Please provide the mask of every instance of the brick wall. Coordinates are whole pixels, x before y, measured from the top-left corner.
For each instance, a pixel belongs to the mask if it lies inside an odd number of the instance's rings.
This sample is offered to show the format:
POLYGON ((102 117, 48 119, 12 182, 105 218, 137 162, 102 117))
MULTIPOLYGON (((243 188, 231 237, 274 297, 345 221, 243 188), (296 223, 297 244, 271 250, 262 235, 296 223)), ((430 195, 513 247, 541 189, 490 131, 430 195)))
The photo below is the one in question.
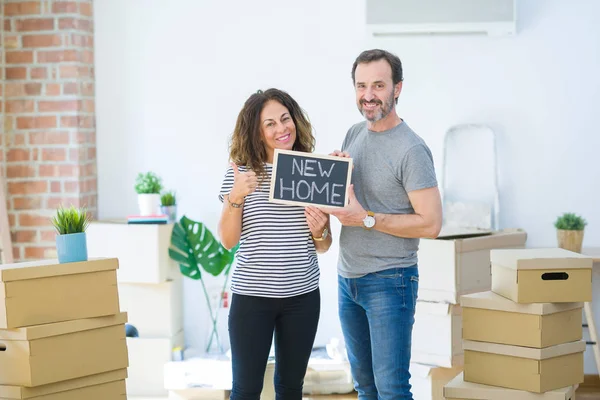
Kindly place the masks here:
POLYGON ((4 59, 3 98, 5 117, 2 139, 4 166, 7 182, 9 215, 15 260, 22 260, 55 257, 55 235, 48 219, 59 205, 86 206, 95 216, 97 203, 96 147, 95 135, 92 0, 65 1, 49 0, 0 0, 3 5, 2 25, 4 29, 2 51, 4 59))

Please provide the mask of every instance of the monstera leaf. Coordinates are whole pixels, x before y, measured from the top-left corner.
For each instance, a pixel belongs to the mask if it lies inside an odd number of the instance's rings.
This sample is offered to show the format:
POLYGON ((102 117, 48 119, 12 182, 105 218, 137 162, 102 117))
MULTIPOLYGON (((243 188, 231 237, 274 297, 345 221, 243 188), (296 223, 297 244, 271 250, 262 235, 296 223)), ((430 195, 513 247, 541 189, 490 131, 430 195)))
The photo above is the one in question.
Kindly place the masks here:
POLYGON ((237 246, 230 251, 224 248, 221 244, 201 222, 196 222, 184 216, 174 226, 171 238, 171 246, 169 249, 169 257, 179 263, 181 273, 186 276, 192 279, 201 280, 202 276, 201 269, 216 277, 224 271, 226 276, 229 273, 237 246))

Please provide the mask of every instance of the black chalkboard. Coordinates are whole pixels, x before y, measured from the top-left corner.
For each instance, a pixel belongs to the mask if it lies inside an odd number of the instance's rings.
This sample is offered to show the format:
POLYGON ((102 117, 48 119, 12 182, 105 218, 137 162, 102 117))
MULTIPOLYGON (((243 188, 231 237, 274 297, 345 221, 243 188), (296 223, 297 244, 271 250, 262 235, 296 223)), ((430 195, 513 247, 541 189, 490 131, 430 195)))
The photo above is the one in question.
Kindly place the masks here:
POLYGON ((347 190, 351 182, 352 164, 351 158, 333 156, 276 149, 274 155, 272 180, 269 201, 277 203, 299 205, 304 206, 308 205, 334 207, 344 207, 347 203, 347 190))

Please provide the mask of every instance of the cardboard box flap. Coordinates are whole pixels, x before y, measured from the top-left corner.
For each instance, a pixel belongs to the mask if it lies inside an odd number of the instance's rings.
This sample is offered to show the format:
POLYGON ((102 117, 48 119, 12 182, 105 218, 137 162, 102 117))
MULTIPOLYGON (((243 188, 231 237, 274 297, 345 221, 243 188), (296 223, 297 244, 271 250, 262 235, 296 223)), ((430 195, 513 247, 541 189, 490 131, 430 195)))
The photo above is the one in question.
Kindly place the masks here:
POLYGON ((117 381, 124 380, 128 377, 127 369, 121 369, 103 373, 65 381, 33 387, 27 387, 0 385, 0 398, 15 399, 28 399, 71 390, 117 381))
POLYGON ((530 359, 541 360, 585 351, 587 343, 583 340, 561 344, 544 348, 534 348, 519 346, 508 345, 492 343, 467 340, 463 340, 463 350, 497 354, 521 358, 526 358, 530 359))
POLYGON ((437 368, 436 367, 423 364, 414 363, 410 363, 409 371, 410 371, 411 376, 417 376, 421 378, 427 378, 430 374, 432 370, 432 369, 437 368))
POLYGON ((518 247, 522 246, 526 239, 527 235, 525 231, 521 229, 503 229, 505 230, 495 231, 488 235, 457 239, 454 240, 457 252, 461 253, 466 252, 471 252, 495 248, 518 247))
POLYGON ((55 336, 82 331, 101 328, 116 325, 125 324, 127 321, 127 312, 122 312, 118 314, 100 317, 81 319, 48 324, 37 325, 12 329, 0 330, 0 340, 32 340, 46 337, 55 336))
POLYGON ((491 230, 474 227, 448 226, 442 226, 442 227, 436 239, 451 239, 470 238, 489 235, 494 232, 491 230))
POLYGON ((515 302, 491 291, 487 291, 461 296, 460 303, 462 307, 469 308, 474 308, 529 314, 544 315, 567 311, 579 308, 583 308, 583 303, 579 302, 567 303, 530 303, 524 304, 515 302))
POLYGON ((592 269, 593 259, 587 256, 560 248, 527 248, 525 249, 492 249, 490 252, 490 258, 492 265, 495 265, 518 270, 529 270, 533 269, 544 270, 592 269))
POLYGON ((462 372, 448 383, 444 388, 444 397, 449 398, 483 400, 504 400, 508 399, 513 400, 570 400, 575 393, 575 387, 571 386, 546 392, 542 394, 525 391, 511 389, 507 389, 502 387, 477 384, 464 381, 462 372))
POLYGON ((59 263, 57 259, 51 260, 44 260, 6 264, 0 264, 0 281, 7 282, 12 281, 41 278, 63 275, 68 275, 94 272, 118 269, 118 258, 95 258, 87 261, 68 263, 59 263))
POLYGON ((417 301, 415 312, 419 314, 423 313, 433 315, 441 316, 445 316, 453 312, 453 308, 451 304, 445 303, 433 302, 417 301))

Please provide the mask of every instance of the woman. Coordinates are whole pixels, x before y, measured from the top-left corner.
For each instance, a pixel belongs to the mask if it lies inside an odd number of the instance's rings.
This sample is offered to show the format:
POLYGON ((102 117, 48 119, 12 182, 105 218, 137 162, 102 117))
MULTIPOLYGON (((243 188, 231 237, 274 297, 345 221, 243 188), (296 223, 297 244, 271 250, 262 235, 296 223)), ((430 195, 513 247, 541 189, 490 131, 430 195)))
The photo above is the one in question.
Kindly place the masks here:
POLYGON ((219 196, 223 204, 218 230, 223 246, 230 249, 240 242, 231 288, 233 295, 229 317, 229 329, 232 357, 233 382, 231 400, 260 399, 265 371, 274 333, 275 337, 275 391, 278 400, 301 399, 303 382, 315 337, 320 311, 319 272, 317 254, 327 251, 331 244, 329 216, 316 208, 269 203, 270 182, 275 149, 313 152, 315 142, 310 122, 295 100, 287 93, 275 88, 251 95, 239 114, 230 146, 230 158, 232 162, 226 173, 219 196))

